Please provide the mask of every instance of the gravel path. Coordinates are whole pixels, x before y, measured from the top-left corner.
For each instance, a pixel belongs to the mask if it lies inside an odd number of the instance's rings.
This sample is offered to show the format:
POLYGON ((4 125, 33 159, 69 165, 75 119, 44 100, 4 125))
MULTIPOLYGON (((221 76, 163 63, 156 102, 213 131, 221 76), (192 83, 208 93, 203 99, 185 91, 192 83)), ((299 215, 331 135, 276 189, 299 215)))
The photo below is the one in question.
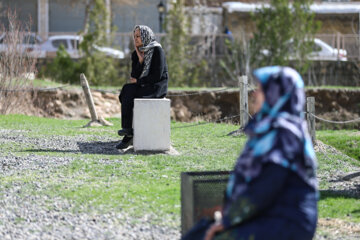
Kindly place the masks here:
POLYGON ((6 184, 0 184, 0 239, 73 239, 87 239, 91 240, 108 239, 158 239, 171 240, 180 238, 179 228, 173 228, 149 224, 151 216, 146 215, 138 220, 120 213, 112 213, 102 214, 79 210, 77 213, 68 210, 75 207, 65 199, 33 194, 34 191, 41 191, 44 187, 44 179, 50 179, 57 168, 66 165, 75 160, 88 161, 81 153, 87 153, 120 154, 114 147, 116 142, 111 139, 97 137, 95 141, 89 141, 87 136, 66 137, 58 136, 52 136, 48 138, 29 138, 24 131, 16 131, 0 130, 0 145, 4 144, 9 147, 6 152, 0 152, 0 175, 17 177, 35 170, 38 175, 33 177, 36 181, 6 184), (25 150, 23 156, 19 157, 10 152, 15 149, 19 150, 19 144, 23 148, 37 149, 38 153, 53 152, 73 153, 78 155, 68 154, 63 157, 29 154, 25 150), (107 143, 103 147, 101 143, 107 143))
POLYGON ((331 164, 337 166, 330 169, 326 169, 326 171, 322 171, 317 174, 318 178, 320 182, 326 182, 326 187, 319 188, 322 190, 326 190, 335 192, 343 194, 348 196, 360 198, 360 175, 358 175, 345 181, 344 177, 356 172, 360 172, 360 168, 353 166, 350 162, 355 160, 343 154, 336 149, 331 146, 325 144, 318 140, 317 139, 317 144, 315 147, 315 151, 319 153, 325 155, 323 156, 333 163, 331 164), (349 161, 345 162, 338 157, 341 156, 349 159, 349 161))
MULTIPOLYGON (((37 174, 28 181, 15 181, 0 184, 0 239, 87 239, 91 240, 106 239, 152 239, 171 240, 180 238, 180 219, 174 225, 179 227, 169 227, 150 224, 151 216, 145 215, 139 220, 118 212, 101 214, 96 211, 82 211, 81 207, 76 211, 72 210, 75 206, 66 199, 50 197, 44 194, 33 194, 45 188, 46 179, 50 179, 59 167, 65 166, 75 160, 88 161, 85 153, 92 153, 114 155, 120 154, 114 147, 116 143, 113 139, 97 136, 90 141, 88 135, 82 135, 74 137, 53 136, 37 138, 28 136, 26 131, 0 130, 0 145, 5 146, 5 150, 0 152, 0 176, 13 177, 22 176, 33 171, 37 174), (45 152, 73 153, 62 156, 48 156, 45 152), (28 151, 25 150, 19 154, 19 149, 32 149, 28 151), (16 150, 17 154, 12 154, 16 150)), ((359 170, 351 165, 338 160, 339 168, 327 171, 322 171, 318 176, 320 180, 326 182, 326 190, 341 191, 353 196, 360 197, 360 177, 354 178, 349 181, 345 181, 341 178, 347 173, 359 170)), ((319 219, 318 231, 316 239, 320 240, 331 239, 360 239, 360 224, 350 223, 336 219, 319 219)), ((319 142, 315 150, 326 155, 330 158, 335 155, 341 154, 337 150, 319 142)), ((336 161, 335 157, 332 161, 336 161)), ((104 164, 108 163, 104 160, 104 164)))
MULTIPOLYGON (((344 180, 344 176, 348 176, 349 173, 360 172, 360 168, 352 166, 354 165, 348 163, 354 160, 343 154, 336 149, 317 140, 317 144, 315 146, 315 151, 320 154, 324 155, 326 159, 332 162, 336 167, 321 171, 317 174, 319 181, 325 183, 320 189, 352 197, 360 198, 360 176, 344 180), (346 162, 340 160, 339 156, 340 156, 350 159, 346 162)), ((316 240, 351 240, 360 239, 360 223, 354 223, 338 219, 321 218, 318 221, 316 240)))

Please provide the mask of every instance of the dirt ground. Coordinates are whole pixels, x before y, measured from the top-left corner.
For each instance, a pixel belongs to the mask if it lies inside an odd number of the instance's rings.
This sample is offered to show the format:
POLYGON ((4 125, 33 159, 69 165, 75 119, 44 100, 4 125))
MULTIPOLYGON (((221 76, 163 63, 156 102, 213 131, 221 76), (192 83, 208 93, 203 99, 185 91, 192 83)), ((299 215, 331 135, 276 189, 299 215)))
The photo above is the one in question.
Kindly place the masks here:
MULTIPOLYGON (((208 121, 218 121, 219 119, 230 118, 233 123, 237 123, 239 118, 239 99, 239 91, 231 90, 223 91, 170 91, 167 96, 171 101, 171 118, 176 121, 189 122, 199 121, 203 120, 208 121)), ((55 89, 48 91, 37 91, 31 96, 25 97, 20 95, 18 99, 24 99, 21 103, 14 99, 14 104, 6 113, 19 113, 38 116, 69 119, 79 119, 90 118, 90 114, 82 90, 55 89)), ((305 91, 308 98, 310 96, 315 97, 315 112, 317 116, 326 120, 337 121, 347 121, 360 118, 360 90, 340 90, 313 89, 305 91)), ((121 117, 121 113, 120 104, 118 98, 119 93, 102 91, 92 91, 93 98, 98 115, 105 118, 110 117, 121 117)), ((323 121, 317 120, 317 128, 328 128, 332 129, 351 128, 360 128, 360 122, 347 124, 334 124, 323 121)), ((252 95, 249 91, 249 114, 253 115, 252 104, 252 95)))

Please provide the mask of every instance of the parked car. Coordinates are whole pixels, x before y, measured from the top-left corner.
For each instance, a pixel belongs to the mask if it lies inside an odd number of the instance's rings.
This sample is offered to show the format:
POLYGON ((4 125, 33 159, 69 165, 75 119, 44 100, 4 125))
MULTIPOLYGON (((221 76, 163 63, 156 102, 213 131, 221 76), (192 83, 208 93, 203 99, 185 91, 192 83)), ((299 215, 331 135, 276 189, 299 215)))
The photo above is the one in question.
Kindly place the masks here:
POLYGON ((315 37, 314 42, 313 50, 309 55, 309 59, 314 60, 321 60, 336 61, 338 60, 343 61, 347 61, 347 51, 344 49, 340 49, 334 48, 329 45, 323 41, 315 37))
POLYGON ((41 49, 46 52, 46 57, 55 57, 58 50, 61 45, 63 45, 67 52, 70 56, 72 58, 80 58, 81 54, 78 48, 81 40, 82 40, 82 38, 78 36, 70 35, 60 35, 56 36, 50 36, 46 41, 41 44, 41 49))
MULTIPOLYGON (((41 44, 41 49, 45 51, 46 51, 46 56, 49 57, 55 57, 60 45, 63 45, 66 50, 69 54, 71 58, 78 58, 82 57, 82 53, 79 49, 79 45, 82 41, 82 37, 81 36, 71 35, 53 35, 55 36, 50 36, 45 42, 41 44)), ((115 49, 107 47, 102 47, 95 45, 93 45, 93 50, 95 51, 99 51, 103 53, 107 56, 108 56, 119 59, 124 59, 125 55, 122 51, 115 49)))
POLYGON ((6 35, 11 33, 2 33, 0 36, 0 52, 4 52, 11 51, 15 48, 18 53, 22 53, 25 54, 30 57, 38 58, 45 57, 45 52, 41 50, 40 44, 41 46, 42 41, 41 37, 33 33, 17 33, 17 35, 6 35), (17 41, 16 45, 9 42, 10 41, 17 41))
POLYGON ((103 53, 107 56, 114 58, 120 59, 124 59, 125 57, 125 56, 124 52, 119 50, 107 47, 102 47, 95 45, 93 45, 93 47, 94 49, 103 53))
MULTIPOLYGON (((314 40, 313 51, 309 53, 308 58, 309 60, 322 61, 347 61, 347 51, 344 49, 337 49, 332 47, 325 42, 320 39, 316 38, 314 40)), ((267 56, 271 53, 266 49, 265 49, 260 52, 266 56, 267 56)), ((295 59, 298 57, 290 55, 290 59, 295 59)), ((292 41, 290 39, 289 43, 291 48, 292 41)))

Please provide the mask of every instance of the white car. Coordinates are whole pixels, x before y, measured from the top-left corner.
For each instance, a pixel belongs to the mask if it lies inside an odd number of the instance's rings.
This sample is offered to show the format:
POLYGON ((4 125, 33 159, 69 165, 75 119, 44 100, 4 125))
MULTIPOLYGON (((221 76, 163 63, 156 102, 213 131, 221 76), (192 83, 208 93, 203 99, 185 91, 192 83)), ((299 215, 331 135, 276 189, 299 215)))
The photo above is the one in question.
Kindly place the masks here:
POLYGON ((93 45, 93 47, 94 49, 103 53, 107 56, 114 58, 120 59, 124 59, 125 57, 125 55, 123 51, 122 51, 107 47, 102 47, 95 45, 93 45))
POLYGON ((80 43, 80 41, 83 39, 79 36, 69 35, 61 35, 57 36, 51 36, 44 42, 40 46, 42 50, 46 52, 46 57, 55 57, 58 50, 61 45, 63 45, 67 52, 70 56, 72 58, 79 58, 82 56, 78 48, 80 43))
MULTIPOLYGON (((79 49, 79 45, 82 40, 82 36, 70 35, 53 35, 55 36, 50 36, 45 42, 41 44, 41 49, 45 51, 46 51, 46 56, 49 57, 55 57, 59 47, 62 45, 64 46, 66 50, 69 54, 71 58, 79 58, 83 56, 83 55, 79 49)), ((93 49, 101 52, 108 56, 118 59, 122 59, 126 56, 125 55, 122 51, 115 49, 107 47, 102 47, 95 45, 93 45, 93 49)))
POLYGON ((336 60, 343 61, 347 61, 347 51, 344 49, 337 49, 332 47, 323 41, 315 37, 314 42, 313 50, 308 56, 310 60, 319 60, 338 61, 336 60))
MULTIPOLYGON (((314 40, 313 51, 308 54, 310 55, 307 56, 309 60, 322 61, 347 61, 347 51, 344 49, 337 49, 332 47, 325 42, 317 38, 314 38, 314 40)), ((261 49, 261 53, 266 56, 269 56, 270 52, 266 49, 262 50, 261 49)), ((296 59, 296 56, 290 56, 289 59, 292 60, 296 59)), ((292 42, 292 40, 290 40, 290 45, 292 42)))
POLYGON ((40 46, 42 41, 41 37, 33 33, 20 33, 15 36, 10 36, 5 34, 7 33, 2 33, 0 36, 0 52, 4 52, 13 51, 15 48, 18 53, 21 53, 27 56, 37 58, 41 58, 45 57, 45 52, 41 50, 40 46), (10 41, 15 41, 18 43, 10 43, 10 41))

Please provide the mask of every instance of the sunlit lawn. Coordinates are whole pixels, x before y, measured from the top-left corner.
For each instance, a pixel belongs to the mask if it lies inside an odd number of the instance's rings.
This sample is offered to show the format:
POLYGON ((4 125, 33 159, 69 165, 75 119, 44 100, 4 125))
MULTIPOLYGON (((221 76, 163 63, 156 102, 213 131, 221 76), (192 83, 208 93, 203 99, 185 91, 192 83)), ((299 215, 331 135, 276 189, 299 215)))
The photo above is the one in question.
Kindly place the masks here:
MULTIPOLYGON (((41 179, 41 171, 21 171, 17 174, 0 178, 0 185, 11 185, 19 182, 27 184, 29 194, 45 194, 51 197, 59 197, 73 201, 75 206, 82 206, 82 211, 117 212, 125 212, 130 215, 137 216, 148 214, 155 216, 153 220, 162 224, 179 224, 180 212, 180 173, 186 171, 231 170, 246 140, 245 136, 235 137, 226 135, 232 131, 236 130, 239 126, 228 124, 207 124, 196 126, 192 124, 171 122, 171 137, 172 145, 181 155, 175 156, 160 154, 147 155, 135 154, 114 155, 106 154, 91 154, 80 152, 38 151, 39 147, 14 143, 10 147, 7 143, 0 145, 3 154, 14 154, 20 157, 27 154, 56 156, 61 157, 67 156, 73 159, 70 164, 54 169, 50 179, 41 179), (38 181, 45 186, 41 192, 32 191, 31 185, 38 181), (168 222, 163 219, 174 220, 168 222)), ((115 124, 111 127, 89 128, 82 128, 89 120, 68 120, 50 119, 17 115, 1 116, 0 117, 0 129, 22 130, 25 137, 33 138, 43 138, 50 139, 56 136, 66 136, 70 138, 85 137, 90 142, 97 141, 102 138, 115 141, 119 139, 115 131, 120 128, 120 119, 108 119, 115 124)), ((360 206, 356 203, 359 199, 324 192, 319 203, 320 217, 326 217, 346 219, 350 221, 360 221, 360 206)), ((359 156, 359 135, 357 131, 318 131, 316 136, 324 142, 334 146, 341 151, 354 157, 359 156)), ((322 154, 318 154, 319 172, 338 166, 322 154)), ((340 157, 344 162, 350 159, 340 157)))

